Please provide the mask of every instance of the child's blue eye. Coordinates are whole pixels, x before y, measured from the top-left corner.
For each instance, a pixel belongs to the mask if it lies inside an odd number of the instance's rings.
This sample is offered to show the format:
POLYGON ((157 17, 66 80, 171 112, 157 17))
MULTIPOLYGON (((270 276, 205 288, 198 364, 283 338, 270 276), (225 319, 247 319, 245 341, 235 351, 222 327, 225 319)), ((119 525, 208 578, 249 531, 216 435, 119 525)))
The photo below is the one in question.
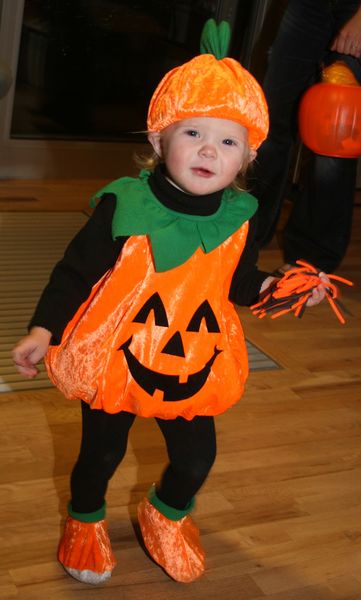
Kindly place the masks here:
POLYGON ((235 140, 230 139, 226 138, 228 139, 223 140, 223 144, 231 146, 237 144, 233 141, 235 140))
POLYGON ((185 134, 186 133, 189 136, 193 137, 197 137, 199 134, 197 130, 186 130, 185 134))

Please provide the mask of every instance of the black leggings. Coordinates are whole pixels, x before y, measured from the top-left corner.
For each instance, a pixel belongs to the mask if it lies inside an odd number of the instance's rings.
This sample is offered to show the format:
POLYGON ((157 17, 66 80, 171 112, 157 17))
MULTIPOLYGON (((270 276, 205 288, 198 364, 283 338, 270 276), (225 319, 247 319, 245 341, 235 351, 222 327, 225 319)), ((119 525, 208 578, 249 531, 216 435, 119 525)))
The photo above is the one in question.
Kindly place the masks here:
MULTIPOLYGON (((88 404, 82 402, 82 439, 80 453, 71 476, 71 501, 73 510, 80 513, 93 512, 102 507, 109 481, 125 455, 129 431, 135 420, 136 415, 126 412, 111 414, 90 408, 88 404)), ((179 417, 173 420, 155 419, 166 441, 169 462, 157 487, 157 497, 172 508, 184 509, 203 484, 214 462, 216 454, 216 441, 214 421, 213 417, 199 416, 190 421, 179 417)))

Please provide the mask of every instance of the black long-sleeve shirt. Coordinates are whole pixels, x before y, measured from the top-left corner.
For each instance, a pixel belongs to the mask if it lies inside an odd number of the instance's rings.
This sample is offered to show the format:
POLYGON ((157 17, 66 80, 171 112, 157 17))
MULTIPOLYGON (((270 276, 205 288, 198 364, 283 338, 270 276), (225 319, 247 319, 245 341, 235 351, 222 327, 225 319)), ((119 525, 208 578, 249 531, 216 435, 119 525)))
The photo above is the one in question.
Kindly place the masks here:
MULTIPOLYGON (((59 343, 66 326, 81 304, 88 297, 93 286, 107 271, 113 267, 128 237, 120 237, 113 240, 111 226, 116 203, 116 195, 107 193, 103 195, 89 220, 73 239, 66 250, 64 256, 56 265, 40 298, 34 314, 28 327, 39 326, 44 327, 52 333, 52 343, 59 343)), ((240 305, 250 305, 257 299, 261 285, 270 274, 257 269, 258 248, 255 242, 256 215, 249 220, 249 231, 245 247, 232 279, 229 295, 231 301, 240 305)), ((159 201, 167 207, 180 213, 209 216, 217 211, 221 203, 222 191, 206 196, 191 196, 174 187, 164 176, 159 166, 149 178, 149 185, 159 201)))

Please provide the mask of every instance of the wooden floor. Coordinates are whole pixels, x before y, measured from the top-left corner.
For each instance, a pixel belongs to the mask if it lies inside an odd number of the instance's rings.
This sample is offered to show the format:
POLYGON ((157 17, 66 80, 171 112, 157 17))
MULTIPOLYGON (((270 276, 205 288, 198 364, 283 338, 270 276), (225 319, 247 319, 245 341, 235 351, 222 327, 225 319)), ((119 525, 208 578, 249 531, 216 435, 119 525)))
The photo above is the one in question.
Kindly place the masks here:
MULTIPOLYGON (((245 309, 240 312, 247 337, 281 364, 280 370, 255 373, 250 378, 244 398, 237 406, 218 418, 219 459, 199 496, 195 516, 200 527, 207 556, 207 571, 202 579, 190 585, 177 584, 169 579, 144 553, 134 531, 136 503, 158 477, 166 461, 162 439, 153 421, 138 420, 132 431, 126 459, 111 483, 108 498, 110 533, 118 564, 109 583, 99 589, 84 585, 68 577, 56 561, 56 549, 66 510, 69 473, 78 451, 80 431, 78 405, 65 400, 55 389, 0 394, 0 465, 0 599, 45 600, 168 600, 361 600, 361 311, 360 296, 361 274, 361 207, 356 205, 353 238, 348 254, 339 273, 354 280, 354 289, 344 288, 344 301, 351 313, 345 326, 340 325, 326 303, 307 312, 301 320, 288 316, 275 320, 258 320, 245 309)), ((86 207, 88 196, 104 182, 0 182, 0 210, 77 210, 86 207)), ((280 253, 276 245, 262 252, 260 266, 272 269, 280 264, 280 253)))

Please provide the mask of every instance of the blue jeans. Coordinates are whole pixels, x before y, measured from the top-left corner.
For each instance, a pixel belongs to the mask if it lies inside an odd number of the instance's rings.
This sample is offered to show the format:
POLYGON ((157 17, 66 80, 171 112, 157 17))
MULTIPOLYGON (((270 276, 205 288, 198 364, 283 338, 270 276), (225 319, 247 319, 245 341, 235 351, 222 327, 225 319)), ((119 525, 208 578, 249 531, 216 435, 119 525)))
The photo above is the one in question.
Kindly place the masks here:
MULTIPOLYGON (((352 57, 331 53, 328 48, 338 30, 355 12, 360 4, 357 0, 289 0, 275 40, 270 52, 268 67, 263 86, 270 112, 270 131, 267 139, 260 148, 251 177, 251 190, 259 201, 257 241, 264 247, 270 241, 274 233, 284 197, 294 145, 297 140, 297 116, 299 99, 304 91, 318 80, 321 62, 329 63, 341 58, 347 61, 357 76, 361 80, 360 62, 352 57)), ((283 247, 285 262, 292 262, 299 258, 306 259, 323 270, 331 272, 340 264, 349 243, 356 177, 357 159, 343 159, 314 155, 307 166, 307 172, 299 193, 295 199, 292 212, 284 231, 283 247)))

